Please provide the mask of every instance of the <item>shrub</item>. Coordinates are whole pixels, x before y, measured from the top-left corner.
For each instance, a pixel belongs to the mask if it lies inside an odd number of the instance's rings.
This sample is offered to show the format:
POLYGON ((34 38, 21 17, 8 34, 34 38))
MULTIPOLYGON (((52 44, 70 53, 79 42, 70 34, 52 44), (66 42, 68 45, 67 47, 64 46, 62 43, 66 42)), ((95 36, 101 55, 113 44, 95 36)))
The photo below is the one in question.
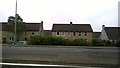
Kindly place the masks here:
POLYGON ((94 47, 95 46, 115 46, 115 43, 109 41, 97 39, 98 40, 93 40, 92 42, 94 47))
POLYGON ((73 40, 71 44, 77 46, 84 46, 88 45, 88 42, 82 39, 77 39, 73 40))
POLYGON ((120 40, 118 40, 115 45, 116 47, 120 47, 120 40))

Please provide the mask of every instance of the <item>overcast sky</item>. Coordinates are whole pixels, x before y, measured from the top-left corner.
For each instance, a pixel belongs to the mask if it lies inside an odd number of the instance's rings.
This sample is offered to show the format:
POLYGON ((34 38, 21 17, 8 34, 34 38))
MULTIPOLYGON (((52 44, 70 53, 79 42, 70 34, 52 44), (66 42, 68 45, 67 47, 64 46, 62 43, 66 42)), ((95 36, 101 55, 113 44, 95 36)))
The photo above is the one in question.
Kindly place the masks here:
MULTIPOLYGON (((18 11, 17 13, 23 18, 24 22, 31 22, 38 23, 42 21, 44 21, 44 29, 48 30, 52 29, 52 27, 53 23, 57 23, 61 24, 62 23, 69 24, 71 20, 73 23, 74 24, 91 24, 92 27, 94 31, 101 31, 102 27, 101 27, 103 24, 107 26, 107 27, 111 27, 118 26, 118 3, 120 0, 18 0, 18 11)), ((8 16, 14 16, 15 14, 15 1, 17 0, 0 0, 0 22, 7 22, 8 16)))

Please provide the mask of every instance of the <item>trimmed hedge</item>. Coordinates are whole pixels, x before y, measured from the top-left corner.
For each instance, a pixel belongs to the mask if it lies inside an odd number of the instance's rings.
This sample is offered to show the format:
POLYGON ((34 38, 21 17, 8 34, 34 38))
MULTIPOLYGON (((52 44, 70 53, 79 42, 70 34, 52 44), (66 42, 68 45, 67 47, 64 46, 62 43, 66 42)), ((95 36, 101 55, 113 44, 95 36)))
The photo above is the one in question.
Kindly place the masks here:
POLYGON ((115 46, 119 47, 120 41, 120 40, 115 43, 109 41, 101 40, 100 39, 94 40, 91 42, 89 42, 85 40, 81 39, 76 39, 72 40, 61 38, 63 37, 58 37, 46 36, 34 35, 36 36, 31 36, 30 41, 29 40, 30 44, 35 45, 57 45, 70 46, 115 46))
POLYGON ((64 45, 68 46, 66 45, 73 46, 82 46, 85 45, 83 46, 89 45, 89 42, 86 41, 82 39, 78 39, 72 40, 65 39, 61 37, 57 37, 45 36, 43 37, 39 35, 35 35, 37 36, 31 36, 30 40, 30 44, 35 45, 64 45))

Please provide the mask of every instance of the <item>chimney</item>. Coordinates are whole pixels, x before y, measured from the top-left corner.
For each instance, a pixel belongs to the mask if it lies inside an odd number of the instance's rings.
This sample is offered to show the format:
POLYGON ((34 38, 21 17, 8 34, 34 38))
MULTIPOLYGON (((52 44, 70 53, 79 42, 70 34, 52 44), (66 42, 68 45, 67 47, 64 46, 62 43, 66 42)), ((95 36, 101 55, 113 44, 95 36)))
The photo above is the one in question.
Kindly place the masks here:
POLYGON ((43 30, 43 21, 41 21, 41 26, 43 30))
POLYGON ((105 27, 105 25, 102 25, 102 29, 106 28, 105 27))
POLYGON ((41 21, 42 26, 43 25, 43 21, 41 21))
POLYGON ((41 36, 42 35, 43 37, 43 30, 44 32, 43 25, 43 21, 41 21, 41 24, 39 32, 41 36))
POLYGON ((70 25, 72 25, 72 22, 70 22, 70 25))

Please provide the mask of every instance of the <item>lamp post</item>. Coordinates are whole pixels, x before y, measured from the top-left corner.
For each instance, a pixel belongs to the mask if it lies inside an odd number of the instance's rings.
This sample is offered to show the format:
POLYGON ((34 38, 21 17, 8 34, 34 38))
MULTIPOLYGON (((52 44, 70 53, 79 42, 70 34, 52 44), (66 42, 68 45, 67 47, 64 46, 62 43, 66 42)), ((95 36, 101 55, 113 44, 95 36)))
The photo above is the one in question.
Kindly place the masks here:
POLYGON ((16 29, 17 17, 17 0, 16 1, 15 12, 15 18, 14 29, 14 45, 16 42, 16 29))

